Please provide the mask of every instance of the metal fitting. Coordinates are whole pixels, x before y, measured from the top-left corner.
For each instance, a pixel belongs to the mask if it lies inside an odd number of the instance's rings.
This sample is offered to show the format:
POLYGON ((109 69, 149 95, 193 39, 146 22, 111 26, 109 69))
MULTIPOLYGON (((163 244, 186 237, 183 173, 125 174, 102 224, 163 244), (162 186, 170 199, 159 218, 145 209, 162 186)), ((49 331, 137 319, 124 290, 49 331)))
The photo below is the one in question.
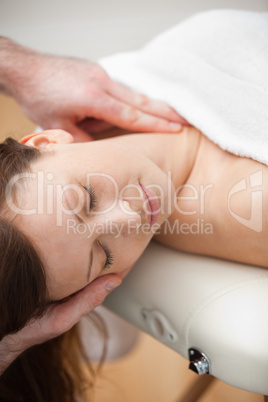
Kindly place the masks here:
POLYGON ((190 369, 199 375, 205 374, 209 374, 209 365, 210 363, 208 357, 202 352, 195 348, 190 348, 189 351, 189 358, 190 362, 189 369, 190 369))

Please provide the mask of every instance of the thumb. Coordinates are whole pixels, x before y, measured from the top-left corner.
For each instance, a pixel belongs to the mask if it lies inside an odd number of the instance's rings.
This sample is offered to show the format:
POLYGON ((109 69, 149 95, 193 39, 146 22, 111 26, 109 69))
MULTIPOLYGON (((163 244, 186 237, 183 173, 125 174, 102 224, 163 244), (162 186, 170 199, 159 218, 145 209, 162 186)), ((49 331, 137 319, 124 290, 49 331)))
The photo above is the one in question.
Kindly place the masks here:
POLYGON ((98 306, 103 303, 104 300, 109 293, 121 284, 122 280, 120 277, 114 274, 109 274, 111 275, 106 275, 98 278, 92 282, 85 288, 72 298, 78 297, 74 302, 79 311, 79 319, 88 314, 98 306))
POLYGON ((76 294, 72 296, 66 301, 59 303, 51 307, 49 314, 50 328, 53 333, 53 337, 65 332, 71 328, 83 317, 88 314, 103 302, 106 296, 114 289, 122 283, 122 279, 112 273, 111 275, 106 275, 96 279, 83 289, 76 294))
POLYGON ((57 302, 50 305, 45 314, 41 317, 31 321, 22 329, 16 333, 8 335, 7 338, 12 350, 18 351, 19 353, 34 345, 42 343, 60 335, 72 328, 82 317, 88 314, 104 301, 105 297, 116 287, 120 285, 123 280, 116 275, 110 274, 96 279, 83 289, 63 302, 57 302))

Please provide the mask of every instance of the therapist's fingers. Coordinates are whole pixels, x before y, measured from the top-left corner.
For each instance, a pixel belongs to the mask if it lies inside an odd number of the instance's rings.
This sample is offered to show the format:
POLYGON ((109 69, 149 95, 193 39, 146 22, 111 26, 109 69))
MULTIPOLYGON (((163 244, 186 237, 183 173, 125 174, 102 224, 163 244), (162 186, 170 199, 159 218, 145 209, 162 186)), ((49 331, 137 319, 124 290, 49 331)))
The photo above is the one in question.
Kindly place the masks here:
POLYGON ((78 127, 86 132, 91 133, 97 133, 106 131, 112 128, 113 126, 112 124, 107 122, 103 120, 99 120, 94 118, 87 118, 78 123, 78 127))
POLYGON ((133 106, 129 104, 124 103, 108 95, 106 95, 102 100, 102 108, 94 109, 94 117, 98 119, 104 119, 113 125, 118 126, 125 129, 134 131, 151 132, 177 132, 181 131, 182 127, 181 123, 170 121, 165 118, 160 117, 144 112, 133 106))
POLYGON ((144 112, 157 116, 167 120, 180 123, 184 125, 189 125, 189 123, 172 108, 165 103, 157 100, 151 99, 144 94, 138 93, 123 85, 113 81, 109 81, 109 86, 106 90, 111 96, 122 102, 133 106, 139 109, 144 112))
POLYGON ((93 138, 90 134, 90 130, 85 130, 83 126, 80 126, 79 122, 78 124, 73 123, 71 120, 64 120, 66 121, 62 121, 59 125, 59 127, 73 135, 75 143, 76 142, 87 142, 93 140, 93 138))
POLYGON ((12 343, 22 350, 24 350, 34 345, 39 344, 58 336, 69 330, 71 328, 83 317, 88 314, 103 302, 106 296, 115 288, 121 284, 122 280, 117 275, 106 275, 96 279, 83 289, 76 294, 68 298, 68 300, 51 304, 44 315, 40 318, 34 320, 25 326, 22 330, 15 334, 9 335, 9 336, 14 338, 12 343))
POLYGON ((78 322, 83 317, 88 314, 103 302, 105 298, 113 289, 121 284, 121 279, 115 275, 111 275, 107 278, 104 276, 97 279, 75 295, 71 297, 67 300, 52 307, 50 314, 48 316, 48 322, 51 327, 52 334, 54 336, 68 330, 78 322))

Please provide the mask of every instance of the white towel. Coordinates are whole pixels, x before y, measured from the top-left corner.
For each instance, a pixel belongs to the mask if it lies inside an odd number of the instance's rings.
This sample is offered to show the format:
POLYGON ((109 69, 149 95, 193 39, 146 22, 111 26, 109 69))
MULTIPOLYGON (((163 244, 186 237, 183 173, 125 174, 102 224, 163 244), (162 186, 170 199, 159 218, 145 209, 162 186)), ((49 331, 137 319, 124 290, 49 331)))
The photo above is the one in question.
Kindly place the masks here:
POLYGON ((268 165, 268 13, 261 13, 233 10, 219 10, 206 12, 196 15, 161 34, 140 50, 132 52, 119 54, 102 59, 100 63, 112 78, 136 90, 168 103, 187 119, 192 124, 223 149, 238 155, 252 158, 268 165))

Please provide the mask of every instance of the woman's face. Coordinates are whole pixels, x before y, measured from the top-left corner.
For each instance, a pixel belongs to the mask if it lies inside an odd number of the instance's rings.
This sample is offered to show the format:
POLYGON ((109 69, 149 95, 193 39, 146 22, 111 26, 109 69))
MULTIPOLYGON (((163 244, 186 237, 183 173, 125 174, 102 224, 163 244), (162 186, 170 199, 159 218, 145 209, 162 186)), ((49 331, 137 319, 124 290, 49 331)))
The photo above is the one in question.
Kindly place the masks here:
POLYGON ((52 300, 60 300, 80 290, 97 277, 110 273, 117 273, 123 277, 128 272, 147 246, 155 232, 172 211, 167 211, 168 195, 170 184, 167 174, 146 156, 127 143, 116 139, 96 142, 69 144, 50 144, 42 150, 43 156, 32 164, 31 173, 24 173, 13 181, 12 186, 16 185, 16 200, 10 201, 9 206, 15 213, 14 223, 24 232, 34 245, 45 267, 49 295, 52 300))

